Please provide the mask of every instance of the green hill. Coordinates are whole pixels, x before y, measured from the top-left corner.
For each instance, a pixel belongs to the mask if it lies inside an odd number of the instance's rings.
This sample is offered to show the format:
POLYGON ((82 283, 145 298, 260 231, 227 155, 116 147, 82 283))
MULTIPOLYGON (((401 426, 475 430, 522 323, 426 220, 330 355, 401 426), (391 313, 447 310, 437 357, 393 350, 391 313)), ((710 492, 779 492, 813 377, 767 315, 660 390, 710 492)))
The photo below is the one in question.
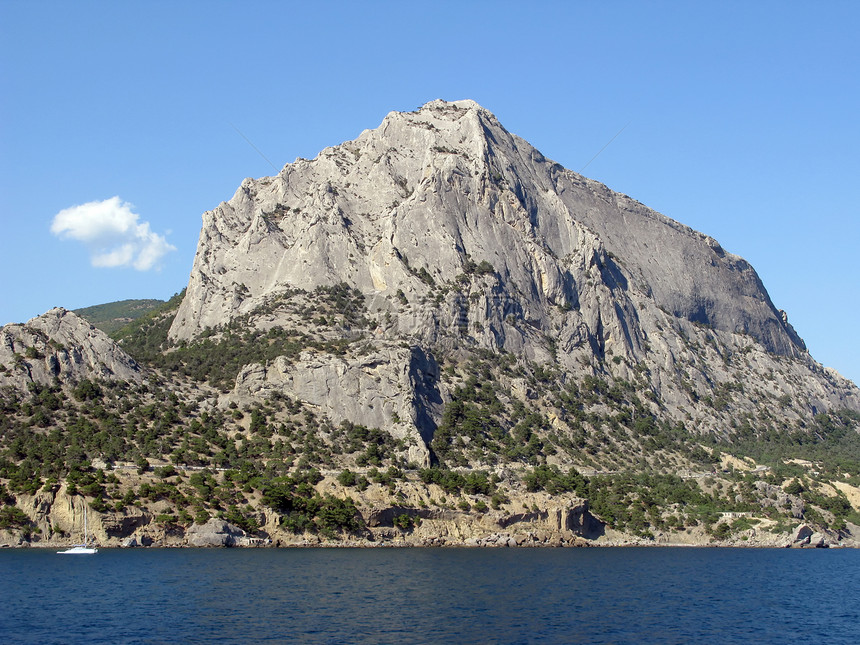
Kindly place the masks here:
POLYGON ((74 313, 82 317, 92 324, 106 333, 111 334, 131 322, 143 316, 164 304, 164 301, 155 299, 128 299, 74 310, 74 313))

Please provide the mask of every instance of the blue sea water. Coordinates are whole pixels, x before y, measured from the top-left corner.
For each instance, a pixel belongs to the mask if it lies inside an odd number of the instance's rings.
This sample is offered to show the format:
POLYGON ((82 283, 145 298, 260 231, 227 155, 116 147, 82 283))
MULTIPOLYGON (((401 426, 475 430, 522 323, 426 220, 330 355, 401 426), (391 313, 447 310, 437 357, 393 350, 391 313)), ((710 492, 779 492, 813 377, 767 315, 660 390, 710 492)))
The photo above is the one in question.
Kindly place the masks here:
POLYGON ((686 548, 597 548, 589 549, 296 549, 208 550, 176 549, 102 550, 94 556, 58 556, 53 550, 25 549, 0 551, 0 640, 4 643, 267 643, 780 643, 860 644, 860 550, 788 550, 686 548))

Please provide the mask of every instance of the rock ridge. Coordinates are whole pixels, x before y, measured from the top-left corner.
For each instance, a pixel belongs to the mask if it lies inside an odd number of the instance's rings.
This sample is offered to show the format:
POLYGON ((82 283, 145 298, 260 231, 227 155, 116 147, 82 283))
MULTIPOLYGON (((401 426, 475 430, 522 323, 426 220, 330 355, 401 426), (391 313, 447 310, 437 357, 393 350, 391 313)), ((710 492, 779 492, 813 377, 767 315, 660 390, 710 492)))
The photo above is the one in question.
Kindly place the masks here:
POLYGON ((4 369, 0 370, 0 386, 25 391, 28 384, 49 385, 55 382, 74 385, 83 379, 95 379, 118 380, 137 383, 143 379, 142 369, 138 363, 121 349, 105 334, 72 312, 58 307, 32 319, 24 324, 9 324, 0 328, 0 364, 4 369))

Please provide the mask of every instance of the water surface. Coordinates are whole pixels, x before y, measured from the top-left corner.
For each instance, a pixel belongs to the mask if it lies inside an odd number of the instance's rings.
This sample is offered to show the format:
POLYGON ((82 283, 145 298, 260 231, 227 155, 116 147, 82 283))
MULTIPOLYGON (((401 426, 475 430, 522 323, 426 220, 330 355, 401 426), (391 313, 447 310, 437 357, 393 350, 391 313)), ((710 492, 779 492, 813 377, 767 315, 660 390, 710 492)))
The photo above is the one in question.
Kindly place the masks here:
POLYGON ((3 643, 196 643, 216 640, 226 643, 775 643, 860 643, 860 550, 713 549, 709 548, 481 549, 379 549, 247 549, 211 550, 177 549, 102 550, 95 556, 63 556, 41 549, 2 550, 0 559, 3 593, 0 627, 3 643))

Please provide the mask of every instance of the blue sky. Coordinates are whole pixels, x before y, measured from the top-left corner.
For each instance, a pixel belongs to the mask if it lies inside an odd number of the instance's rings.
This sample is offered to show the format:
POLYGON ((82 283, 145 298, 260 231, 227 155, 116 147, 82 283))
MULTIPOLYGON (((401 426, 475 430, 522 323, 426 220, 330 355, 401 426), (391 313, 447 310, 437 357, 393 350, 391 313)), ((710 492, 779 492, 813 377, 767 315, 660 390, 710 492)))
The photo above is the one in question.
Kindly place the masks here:
POLYGON ((765 2, 316 2, 29 2, 6 0, 0 6, 0 266, 5 279, 0 298, 0 322, 22 322, 57 305, 73 308, 128 298, 166 298, 186 286, 203 212, 230 198, 244 177, 274 174, 271 166, 244 137, 278 167, 376 127, 390 110, 411 111, 429 100, 472 98, 494 112, 505 126, 566 167, 578 171, 622 128, 626 128, 583 172, 716 240, 754 265, 777 307, 784 309, 816 359, 860 383, 860 344, 857 340, 860 221, 855 191, 860 173, 860 49, 856 34, 860 3, 765 2))

